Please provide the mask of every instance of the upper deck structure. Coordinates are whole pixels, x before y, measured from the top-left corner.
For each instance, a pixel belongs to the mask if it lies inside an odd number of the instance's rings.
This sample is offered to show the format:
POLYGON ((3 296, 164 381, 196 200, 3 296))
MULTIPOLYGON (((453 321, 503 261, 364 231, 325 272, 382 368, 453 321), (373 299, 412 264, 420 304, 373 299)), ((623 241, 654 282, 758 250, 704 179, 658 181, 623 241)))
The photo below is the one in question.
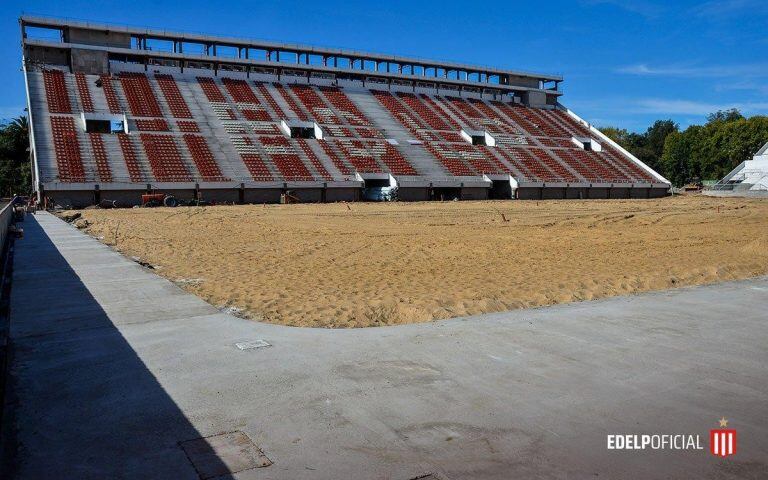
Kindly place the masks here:
POLYGON ((400 200, 455 198, 579 198, 646 197, 666 194, 670 183, 560 104, 562 76, 346 50, 27 16, 20 18, 32 135, 35 183, 39 192, 76 207, 107 199, 134 205, 144 190, 158 190, 184 197, 236 202, 275 202, 287 191, 305 201, 355 200, 371 189, 397 188, 400 200))

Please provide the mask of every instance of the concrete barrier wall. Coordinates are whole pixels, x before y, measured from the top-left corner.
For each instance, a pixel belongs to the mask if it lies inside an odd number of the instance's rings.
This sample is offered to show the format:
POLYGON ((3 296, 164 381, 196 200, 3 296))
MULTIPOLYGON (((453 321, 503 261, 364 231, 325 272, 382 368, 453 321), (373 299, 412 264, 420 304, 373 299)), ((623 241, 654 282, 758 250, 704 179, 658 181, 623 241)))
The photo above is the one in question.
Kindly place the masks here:
POLYGON ((13 215, 13 199, 11 202, 4 206, 0 212, 0 253, 4 249, 13 215))
POLYGON ((360 197, 360 190, 352 188, 333 188, 331 189, 327 189, 326 194, 326 202, 331 202, 348 201, 346 202, 358 201, 360 197))
MULTIPOLYGON (((631 199, 659 198, 669 195, 667 188, 593 187, 519 187, 516 191, 516 198, 521 200, 572 199, 631 199)), ((202 200, 217 203, 279 203, 282 190, 278 188, 246 188, 241 199, 239 188, 200 189, 202 200)), ((322 188, 291 188, 291 193, 305 203, 349 201, 360 201, 362 191, 358 188, 327 188, 324 195, 322 188)), ((59 190, 61 191, 47 191, 46 195, 54 199, 57 204, 66 207, 81 208, 96 204, 96 191, 59 190)), ((118 207, 129 207, 140 204, 141 196, 144 190, 104 190, 100 192, 101 200, 115 201, 118 207)), ((425 187, 406 188, 398 189, 398 197, 400 201, 429 201, 429 189, 425 187)), ((478 187, 462 187, 460 191, 460 199, 465 200, 485 200, 490 198, 491 189, 478 187)), ((191 200, 195 198, 195 189, 163 189, 162 192, 173 195, 182 200, 191 200)))
POLYGON ((461 189, 461 200, 483 200, 488 199, 488 188, 481 188, 465 187, 461 189))
POLYGON ((400 187, 397 193, 399 201, 424 201, 428 200, 428 187, 406 188, 400 187))
POLYGON ((517 199, 524 200, 570 199, 630 199, 661 198, 669 195, 668 188, 640 188, 618 187, 609 188, 605 187, 572 187, 564 188, 554 187, 550 188, 532 187, 519 187, 516 193, 517 199))
MULTIPOLYGON (((6 381, 8 377, 7 371, 9 358, 9 344, 8 340, 10 324, 9 318, 10 298, 10 280, 12 269, 12 251, 8 242, 9 228, 13 218, 13 199, 0 210, 0 252, 4 253, 0 257, 0 401, 0 426, 6 425, 3 418, 6 394, 6 381)), ((0 447, 0 460, 5 460, 6 453, 0 447)))

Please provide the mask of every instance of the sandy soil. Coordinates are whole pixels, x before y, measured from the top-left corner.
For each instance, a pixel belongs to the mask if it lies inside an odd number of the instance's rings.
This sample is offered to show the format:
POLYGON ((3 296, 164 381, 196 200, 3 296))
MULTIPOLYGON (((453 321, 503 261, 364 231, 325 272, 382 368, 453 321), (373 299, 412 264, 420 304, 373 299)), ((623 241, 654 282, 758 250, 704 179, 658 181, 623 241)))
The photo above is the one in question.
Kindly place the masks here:
POLYGON ((698 197, 679 197, 656 200, 457 202, 435 203, 289 205, 81 211, 89 233, 125 253, 157 266, 158 273, 217 306, 239 308, 249 318, 288 325, 322 327, 355 327, 418 322, 743 278, 768 273, 768 201, 698 197))

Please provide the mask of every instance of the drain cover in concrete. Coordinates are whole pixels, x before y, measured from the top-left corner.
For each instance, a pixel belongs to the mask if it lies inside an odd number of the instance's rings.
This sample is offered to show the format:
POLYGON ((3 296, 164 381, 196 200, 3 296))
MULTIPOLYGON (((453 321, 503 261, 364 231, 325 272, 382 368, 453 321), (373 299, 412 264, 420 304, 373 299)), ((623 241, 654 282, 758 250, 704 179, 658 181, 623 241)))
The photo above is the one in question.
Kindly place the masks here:
POLYGON ((251 341, 239 342, 234 345, 241 350, 248 350, 268 347, 272 345, 267 342, 261 339, 251 341))
POLYGON ((218 476, 271 465, 272 463, 257 446, 253 444, 249 437, 242 432, 237 431, 181 442, 180 444, 201 479, 207 479, 218 476))

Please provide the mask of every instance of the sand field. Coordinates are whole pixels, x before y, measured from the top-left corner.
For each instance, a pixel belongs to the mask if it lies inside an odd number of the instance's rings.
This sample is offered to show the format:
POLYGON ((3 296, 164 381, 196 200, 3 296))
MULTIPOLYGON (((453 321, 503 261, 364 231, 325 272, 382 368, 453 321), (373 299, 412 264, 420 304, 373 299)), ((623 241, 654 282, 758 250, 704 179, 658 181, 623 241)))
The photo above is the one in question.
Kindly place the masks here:
POLYGON ((258 321, 310 327, 359 327, 418 322, 604 297, 750 277, 768 273, 768 201, 687 196, 654 200, 566 201, 517 201, 224 206, 80 211, 88 233, 129 256, 134 256, 156 267, 156 272, 217 306, 258 321))

